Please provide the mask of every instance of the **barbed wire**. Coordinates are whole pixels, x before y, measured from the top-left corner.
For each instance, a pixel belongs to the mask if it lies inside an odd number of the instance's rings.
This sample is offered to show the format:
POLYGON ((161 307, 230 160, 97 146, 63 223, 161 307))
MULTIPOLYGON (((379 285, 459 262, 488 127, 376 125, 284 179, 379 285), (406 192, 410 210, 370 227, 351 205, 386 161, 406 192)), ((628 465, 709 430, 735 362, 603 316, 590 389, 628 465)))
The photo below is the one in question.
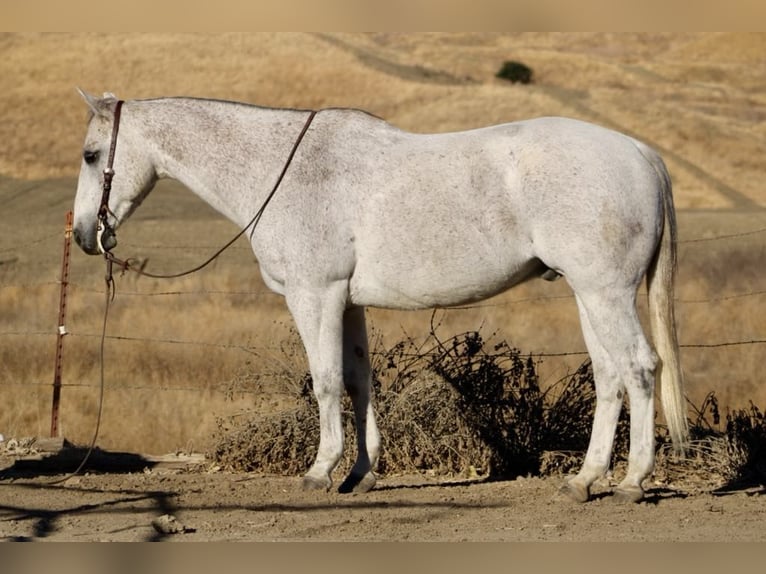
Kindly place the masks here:
MULTIPOLYGON (((207 296, 214 295, 255 297, 253 298, 270 297, 281 300, 283 296, 266 288, 251 291, 247 290, 197 289, 182 290, 150 291, 118 289, 116 294, 120 296, 137 297, 192 296, 207 296)), ((544 301, 574 299, 573 293, 558 295, 543 295, 490 303, 482 303, 445 307, 440 309, 453 311, 503 307, 512 305, 544 301)), ((685 304, 691 304, 710 303, 762 295, 766 295, 766 289, 719 295, 703 298, 686 298, 678 297, 674 298, 674 303, 685 304)), ((23 284, 7 283, 0 286, 0 290, 5 289, 31 290, 36 287, 52 286, 59 287, 61 281, 49 281, 23 284)), ((69 281, 68 287, 87 293, 103 295, 103 290, 69 281)))
POLYGON ((742 346, 762 344, 766 344, 766 339, 750 339, 752 340, 739 341, 712 343, 707 344, 703 343, 695 344, 688 344, 678 345, 682 348, 707 349, 727 347, 742 346))
MULTIPOLYGON (((245 344, 124 335, 107 335, 107 340, 156 345, 173 345, 241 351, 252 355, 261 352, 282 352, 282 347, 263 345, 253 346, 245 344)), ((255 291, 211 289, 176 289, 157 291, 122 289, 118 291, 119 296, 136 297, 219 296, 227 297, 236 296, 259 298, 281 296, 264 288, 255 291)), ((542 295, 503 301, 445 308, 444 311, 491 309, 541 301, 570 300, 575 296, 571 293, 560 295, 542 295)), ((766 344, 766 339, 753 338, 742 340, 705 343, 687 343, 679 345, 681 349, 698 350, 733 348, 766 344)), ((765 295, 765 289, 737 293, 721 294, 705 298, 675 298, 677 304, 706 304, 765 295)), ((114 385, 115 388, 177 392, 230 392, 216 387, 162 387, 151 385, 114 385)), ((696 244, 747 237, 766 232, 766 227, 738 233, 680 240, 678 244, 696 244)), ((21 244, 0 248, 0 254, 28 248, 63 237, 61 233, 55 233, 21 244)), ((35 337, 56 337, 57 329, 24 331, 16 329, 0 332, 0 337, 28 336, 35 337)), ((589 355, 586 350, 552 352, 542 351, 522 354, 533 358, 582 357, 589 355)), ((145 249, 180 249, 189 251, 208 250, 213 248, 205 245, 139 245, 128 243, 124 246, 145 249)), ((4 284, 0 288, 30 289, 51 286, 60 287, 61 281, 45 281, 29 284, 4 284)), ((103 294, 103 290, 70 281, 68 286, 82 292, 103 294)), ((48 386, 52 383, 22 382, 0 380, 0 385, 23 386, 27 385, 48 386)), ((100 338, 101 334, 89 333, 68 333, 71 337, 87 339, 100 338)), ((97 383, 63 383, 68 387, 97 387, 97 383)), ((240 250, 250 250, 249 245, 240 244, 233 246, 240 250)), ((247 392, 238 388, 233 394, 247 392)))
MULTIPOLYGON (((220 343, 209 341, 191 340, 123 335, 106 335, 107 340, 139 343, 205 347, 226 350, 237 350, 252 354, 256 354, 261 351, 282 351, 283 347, 268 345, 253 345, 234 343, 220 343)), ((678 346, 683 349, 702 349, 745 346, 766 344, 766 339, 747 339, 735 341, 728 341, 713 343, 685 343, 678 346)), ((588 354, 586 350, 564 351, 543 351, 522 352, 523 356, 547 358, 552 357, 582 356, 588 354)), ((47 336, 52 338, 56 336, 56 331, 6 331, 0 332, 0 336, 47 336)), ((93 333, 67 333, 70 337, 88 339, 101 338, 101 334, 93 333)))
POLYGON ((756 291, 734 294, 716 296, 708 298, 692 299, 674 299, 675 302, 685 304, 694 304, 718 302, 754 296, 758 296, 766 294, 766 290, 756 290, 756 291))
MULTIPOLYGON (((180 392, 191 393, 212 392, 235 396, 246 394, 258 394, 262 392, 261 388, 249 390, 241 385, 234 385, 234 379, 216 385, 191 387, 185 386, 150 384, 137 385, 133 383, 117 382, 109 384, 109 388, 113 390, 125 390, 136 391, 146 390, 154 392, 180 392)), ((766 339, 755 339, 748 341, 728 342, 709 344, 692 344, 680 345, 681 348, 700 348, 704 349, 756 344, 766 344, 766 339)), ((580 356, 588 356, 586 350, 560 353, 520 353, 521 357, 539 358, 580 356)), ((52 382, 29 381, 23 382, 16 381, 0 380, 0 386, 13 387, 52 387, 52 382)), ((99 383, 93 382, 62 382, 60 386, 71 388, 99 388, 99 383)), ((186 343, 172 340, 157 340, 156 342, 194 344, 198 344, 199 342, 186 343)), ((229 348, 245 348, 237 346, 210 344, 208 346, 219 346, 229 348)), ((371 355, 380 354, 379 351, 371 351, 371 355)), ((268 347, 272 350, 282 350, 274 347, 268 347)), ((264 346, 257 348, 263 350, 264 346)), ((410 356, 404 353, 404 357, 410 356)), ((412 356, 417 356, 413 352, 412 356)))
MULTIPOLYGON (((109 385, 110 390, 143 390, 167 392, 186 392, 197 393, 209 391, 211 392, 231 394, 257 394, 259 390, 250 390, 243 388, 230 391, 226 388, 214 387, 189 387, 153 385, 137 385, 130 383, 114 382, 109 385)), ((17 387, 52 387, 52 382, 29 381, 28 382, 0 381, 0 386, 17 387)), ((101 383, 94 382, 90 383, 84 382, 62 382, 60 386, 71 388, 98 388, 101 383)))
POLYGON ((730 239, 744 237, 766 232, 766 227, 744 232, 710 237, 706 237, 687 239, 682 239, 677 241, 678 244, 688 244, 706 242, 730 239))
MULTIPOLYGON (((207 341, 174 339, 167 339, 151 337, 145 337, 118 335, 106 335, 104 339, 117 341, 138 342, 156 344, 184 345, 189 346, 207 347, 223 349, 231 349, 244 351, 252 354, 260 349, 269 350, 277 350, 277 347, 261 346, 255 347, 241 344, 229 343, 219 343, 207 341)), ((73 332, 72 337, 93 338, 99 339, 103 336, 99 333, 86 333, 74 334, 73 332)))
POLYGON ((13 251, 18 251, 22 249, 37 245, 44 242, 48 241, 52 241, 54 238, 63 239, 63 234, 59 233, 49 234, 32 241, 26 241, 22 243, 0 248, 0 253, 5 253, 13 251))
MULTIPOLYGON (((209 245, 205 244, 195 245, 142 244, 130 242, 122 242, 123 247, 129 247, 141 249, 182 250, 194 251, 199 250, 213 250, 218 248, 218 245, 209 245)), ((686 239, 679 239, 677 244, 690 244, 732 239, 750 236, 763 233, 766 233, 766 227, 762 227, 742 232, 708 237, 702 237, 686 239)), ((47 234, 33 241, 25 241, 21 243, 12 244, 4 247, 0 247, 0 253, 4 253, 14 251, 22 251, 25 249, 45 242, 63 238, 63 234, 59 232, 47 234)), ((232 245, 230 249, 251 251, 251 247, 245 243, 240 242, 232 245)))

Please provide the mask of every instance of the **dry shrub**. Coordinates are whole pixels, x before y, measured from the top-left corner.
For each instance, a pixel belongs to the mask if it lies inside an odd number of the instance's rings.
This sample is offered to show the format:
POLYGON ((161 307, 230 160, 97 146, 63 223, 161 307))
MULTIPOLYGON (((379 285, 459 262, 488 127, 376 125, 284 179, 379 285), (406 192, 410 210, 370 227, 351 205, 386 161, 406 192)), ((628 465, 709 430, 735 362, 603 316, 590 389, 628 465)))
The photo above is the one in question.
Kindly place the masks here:
MULTIPOLYGON (((435 474, 510 478, 521 475, 562 475, 578 470, 589 441, 596 399, 591 363, 586 360, 577 370, 543 391, 540 386, 536 368, 540 363, 504 342, 488 343, 479 332, 471 331, 441 341, 434 330, 420 343, 408 336, 389 349, 382 349, 378 339, 371 354, 376 407, 383 446, 377 470, 383 474, 427 471, 435 474)), ((223 468, 283 474, 304 473, 313 461, 319 439, 318 413, 308 372, 293 370, 294 361, 282 360, 266 375, 245 375, 236 386, 250 386, 249 391, 282 396, 286 409, 220 420, 213 457, 223 468)), ((691 422, 691 444, 686 458, 673 455, 666 427, 657 425, 656 438, 658 447, 654 481, 685 490, 707 490, 766 479, 766 419, 756 405, 727 414, 725 430, 718 430, 720 416, 715 395, 710 393, 691 422)), ((629 410, 626 405, 619 419, 611 468, 622 469, 627 462, 629 443, 629 410)), ((350 445, 355 438, 350 401, 344 397, 343 417, 345 440, 350 445)), ((357 449, 347 448, 338 470, 346 473, 353 463, 357 449)), ((300 341, 294 336, 287 353, 293 357, 299 352, 300 341)))
POLYGON ((669 444, 664 444, 658 449, 655 476, 657 480, 687 491, 707 491, 717 489, 723 490, 756 484, 763 484, 766 478, 766 420, 763 413, 751 402, 749 408, 739 409, 727 413, 725 429, 720 431, 720 411, 715 392, 710 392, 699 409, 695 408, 697 416, 690 426, 691 438, 688 453, 684 458, 673 455, 669 444))
POLYGON ((732 460, 740 462, 733 480, 740 482, 752 482, 756 481, 762 484, 766 479, 766 415, 756 406, 751 401, 748 408, 739 409, 727 414, 726 438, 732 460))
MULTIPOLYGON (((466 332, 441 342, 434 329, 421 343, 407 337, 387 350, 377 344, 371 353, 376 407, 383 445, 377 471, 383 474, 430 471, 440 474, 503 477, 540 473, 543 454, 549 451, 583 451, 587 445, 595 397, 590 363, 585 363, 576 372, 545 391, 540 389, 535 360, 504 342, 488 344, 478 332, 466 332)), ((316 401, 310 391, 311 378, 306 372, 289 372, 290 361, 281 361, 271 376, 256 375, 244 380, 258 391, 293 395, 291 407, 275 412, 219 419, 214 458, 222 467, 241 470, 294 474, 307 470, 315 454, 319 431, 316 401)), ((354 442, 353 417, 349 400, 345 398, 343 412, 346 443, 354 442)), ((348 448, 338 470, 347 471, 353 463, 355 448, 348 448)))
MULTIPOLYGON (((382 473, 409 472, 433 469, 441 473, 456 473, 480 464, 471 454, 481 449, 457 413, 457 393, 443 381, 423 368, 424 357, 409 338, 390 349, 372 352, 375 399, 383 446, 377 470, 382 473)), ((273 368, 263 373, 242 376, 232 383, 238 391, 276 394, 287 400, 288 407, 274 412, 255 413, 218 420, 218 431, 213 456, 220 466, 230 469, 285 474, 298 474, 307 470, 314 458, 319 440, 318 408, 311 388, 312 380, 309 372, 292 370, 291 361, 275 361, 273 368)), ((355 439, 352 408, 349 398, 344 396, 342 413, 345 441, 350 445, 355 439)), ((356 452, 356 448, 348 448, 337 470, 345 472, 351 468, 356 452)), ((301 344, 294 333, 290 342, 284 346, 286 354, 293 355, 301 344)))
POLYGON ((228 425, 219 420, 219 433, 213 455, 218 464, 224 468, 236 470, 286 474, 298 474, 307 470, 313 461, 319 433, 318 417, 315 410, 308 408, 297 408, 272 415, 257 415, 240 424, 228 425))
POLYGON ((256 398, 256 410, 216 419, 217 430, 211 455, 222 467, 236 470, 296 474, 306 470, 313 460, 319 435, 318 413, 311 389, 311 379, 297 334, 293 329, 289 338, 280 344, 280 352, 275 355, 258 355, 265 367, 254 371, 248 361, 245 366, 245 370, 228 382, 225 393, 231 400, 240 395, 256 398))
POLYGON ((390 474, 394 473, 432 471, 438 474, 464 474, 481 473, 486 470, 490 451, 474 432, 460 408, 461 397, 449 384, 431 372, 425 371, 397 390, 391 389, 381 390, 377 401, 383 446, 383 450, 378 466, 378 472, 390 474))

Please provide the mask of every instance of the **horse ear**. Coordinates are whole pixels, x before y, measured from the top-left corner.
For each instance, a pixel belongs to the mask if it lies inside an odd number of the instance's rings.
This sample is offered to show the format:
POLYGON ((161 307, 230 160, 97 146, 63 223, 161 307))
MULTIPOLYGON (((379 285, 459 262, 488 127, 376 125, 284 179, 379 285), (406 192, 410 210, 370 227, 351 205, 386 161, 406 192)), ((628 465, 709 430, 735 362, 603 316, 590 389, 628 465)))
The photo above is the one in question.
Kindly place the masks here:
POLYGON ((94 114, 99 114, 99 107, 98 105, 99 99, 92 95, 86 92, 79 87, 76 88, 80 95, 94 114))
POLYGON ((84 100, 93 114, 99 116, 107 116, 110 105, 118 99, 112 93, 106 92, 102 98, 92 95, 77 87, 77 91, 84 100))

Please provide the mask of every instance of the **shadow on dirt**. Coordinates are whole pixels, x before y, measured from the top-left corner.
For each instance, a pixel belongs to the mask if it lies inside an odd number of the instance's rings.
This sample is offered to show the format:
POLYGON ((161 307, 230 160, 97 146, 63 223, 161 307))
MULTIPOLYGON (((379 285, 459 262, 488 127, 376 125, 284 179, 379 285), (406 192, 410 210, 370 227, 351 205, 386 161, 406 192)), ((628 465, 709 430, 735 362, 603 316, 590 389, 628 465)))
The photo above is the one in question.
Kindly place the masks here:
POLYGON ((480 484, 484 484, 495 481, 489 478, 482 478, 480 479, 470 479, 455 481, 436 482, 432 484, 414 484, 376 485, 374 489, 376 491, 421 490, 428 489, 436 489, 441 490, 456 487, 466 487, 480 484))
MULTIPOLYGON (((99 512, 114 512, 118 513, 135 512, 135 506, 149 503, 149 508, 160 517, 171 516, 176 510, 175 505, 172 501, 179 494, 171 491, 121 491, 117 493, 108 490, 80 488, 68 486, 59 486, 43 483, 21 483, 16 482, 0 485, 0 488, 28 489, 34 491, 51 489, 64 490, 68 492, 81 492, 85 494, 118 494, 118 496, 96 503, 88 503, 57 509, 36 508, 30 505, 19 506, 0 504, 0 515, 3 521, 30 522, 30 526, 25 529, 27 533, 4 537, 5 541, 27 542, 46 538, 65 527, 61 524, 63 519, 87 515, 99 512)), ((162 541, 173 533, 156 527, 153 532, 144 541, 162 541)), ((29 497, 34 501, 34 494, 29 497)))
POLYGON ((745 494, 749 496, 759 496, 766 495, 766 485, 763 478, 759 479, 752 479, 733 481, 711 492, 712 495, 718 497, 745 494))
POLYGON ((80 470, 89 472, 104 473, 131 473, 153 468, 156 462, 134 453, 106 451, 96 447, 88 454, 88 447, 79 447, 70 445, 54 453, 16 459, 12 466, 0 469, 0 480, 60 475, 75 472, 87 456, 87 460, 80 470))
MULTIPOLYGON (((67 491, 110 495, 108 490, 80 488, 69 483, 71 473, 105 473, 122 474, 142 472, 157 466, 156 462, 134 453, 105 451, 96 447, 91 451, 86 447, 78 447, 67 443, 65 447, 54 453, 42 454, 18 458, 10 466, 0 469, 0 481, 8 481, 0 485, 0 489, 9 488, 36 490, 59 489, 67 491), (35 482, 21 482, 19 481, 39 479, 35 482)), ((119 512, 125 512, 124 505, 149 504, 151 509, 159 516, 172 515, 175 505, 170 501, 179 494, 171 491, 119 491, 118 496, 99 503, 88 503, 55 510, 43 508, 36 508, 30 505, 18 506, 0 504, 0 515, 4 521, 30 522, 30 526, 25 529, 27 533, 5 537, 7 541, 32 541, 45 538, 61 529, 60 523, 62 518, 94 513, 110 509, 119 512)), ((173 533, 155 526, 153 533, 145 541, 161 541, 173 533)))

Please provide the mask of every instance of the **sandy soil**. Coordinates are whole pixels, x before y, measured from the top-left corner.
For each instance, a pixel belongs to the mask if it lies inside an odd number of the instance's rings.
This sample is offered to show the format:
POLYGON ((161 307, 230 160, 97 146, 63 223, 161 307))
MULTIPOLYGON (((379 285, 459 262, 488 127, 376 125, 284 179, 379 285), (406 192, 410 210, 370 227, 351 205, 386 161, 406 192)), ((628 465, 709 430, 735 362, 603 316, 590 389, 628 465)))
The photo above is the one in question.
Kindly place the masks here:
POLYGON ((63 475, 52 475, 29 468, 21 474, 14 470, 12 458, 0 459, 0 540, 95 541, 603 541, 766 541, 766 508, 763 487, 724 492, 704 492, 694 488, 679 489, 668 485, 650 484, 646 501, 636 505, 619 505, 612 502, 607 479, 598 484, 591 502, 581 505, 560 497, 557 491, 562 478, 525 478, 509 481, 486 482, 415 476, 382 477, 374 491, 364 495, 341 495, 334 492, 302 492, 299 478, 212 471, 203 464, 191 469, 135 469, 131 472, 78 475, 60 484, 48 484, 63 475))

